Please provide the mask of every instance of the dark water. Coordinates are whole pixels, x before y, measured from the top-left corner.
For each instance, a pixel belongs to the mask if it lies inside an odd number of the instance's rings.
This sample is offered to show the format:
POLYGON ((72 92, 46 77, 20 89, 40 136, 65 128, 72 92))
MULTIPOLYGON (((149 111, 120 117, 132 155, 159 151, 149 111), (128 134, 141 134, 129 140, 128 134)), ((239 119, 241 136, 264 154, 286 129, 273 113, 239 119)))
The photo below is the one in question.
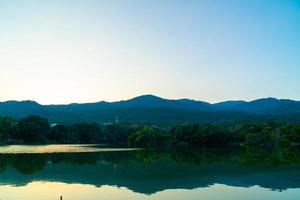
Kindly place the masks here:
POLYGON ((158 151, 123 149, 120 151, 100 148, 75 146, 62 146, 32 147, 24 146, 0 147, 0 200, 14 200, 18 199, 27 200, 56 200, 61 195, 67 200, 131 199, 155 199, 159 200, 166 199, 220 199, 237 200, 252 199, 271 200, 276 199, 285 200, 300 199, 300 152, 293 150, 287 150, 265 151, 256 149, 222 150, 209 150, 205 149, 189 150, 158 151))

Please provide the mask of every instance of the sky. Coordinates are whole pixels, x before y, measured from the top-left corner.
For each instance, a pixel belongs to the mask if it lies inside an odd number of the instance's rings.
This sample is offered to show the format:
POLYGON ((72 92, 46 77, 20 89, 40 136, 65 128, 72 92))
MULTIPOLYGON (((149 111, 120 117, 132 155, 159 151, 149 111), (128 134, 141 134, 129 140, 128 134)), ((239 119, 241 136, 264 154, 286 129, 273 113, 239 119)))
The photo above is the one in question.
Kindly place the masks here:
POLYGON ((300 100, 300 0, 294 0, 95 0, 0 0, 0 101, 13 100, 33 100, 43 104, 64 104, 74 102, 95 102, 103 100, 112 101, 127 99, 144 94, 152 94, 170 99, 187 98, 212 102, 218 102, 233 99, 251 100, 266 97, 287 98, 300 100))

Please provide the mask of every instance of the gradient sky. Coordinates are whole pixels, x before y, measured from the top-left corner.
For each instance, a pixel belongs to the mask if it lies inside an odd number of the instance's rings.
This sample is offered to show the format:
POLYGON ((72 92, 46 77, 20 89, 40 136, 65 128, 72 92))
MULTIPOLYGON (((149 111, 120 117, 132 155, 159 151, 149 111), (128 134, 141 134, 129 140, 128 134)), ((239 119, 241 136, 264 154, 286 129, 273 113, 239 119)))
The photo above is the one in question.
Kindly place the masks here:
POLYGON ((212 102, 234 99, 250 100, 263 97, 270 97, 300 99, 300 1, 282 0, 160 0, 51 0, 0 0, 0 101, 32 99, 43 104, 79 102, 93 102, 102 100, 113 101, 149 93, 168 98, 190 98, 212 102))

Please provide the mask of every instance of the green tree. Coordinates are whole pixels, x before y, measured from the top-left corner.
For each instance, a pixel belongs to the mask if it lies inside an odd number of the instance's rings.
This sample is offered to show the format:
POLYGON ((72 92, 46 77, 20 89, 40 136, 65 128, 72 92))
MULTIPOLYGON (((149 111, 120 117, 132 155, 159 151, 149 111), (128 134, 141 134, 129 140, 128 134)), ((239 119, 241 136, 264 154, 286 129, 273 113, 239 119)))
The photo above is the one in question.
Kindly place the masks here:
POLYGON ((16 126, 12 119, 13 118, 7 117, 0 117, 0 142, 5 142, 10 139, 11 135, 16 131, 16 126))
POLYGON ((155 129, 150 126, 145 126, 144 128, 138 131, 129 137, 129 141, 131 145, 143 147, 153 147, 158 146, 159 141, 159 137, 160 138, 158 133, 155 129))
POLYGON ((127 145, 129 136, 130 135, 136 131, 136 128, 134 127, 128 126, 124 124, 113 124, 105 126, 104 131, 104 137, 106 142, 110 144, 119 145, 127 145))
POLYGON ((80 124, 75 124, 73 125, 69 128, 71 140, 74 142, 87 143, 96 143, 98 140, 99 136, 101 133, 101 129, 97 123, 78 123, 80 124))
POLYGON ((67 127, 63 125, 55 125, 55 126, 51 128, 51 130, 48 135, 47 137, 49 141, 56 143, 64 143, 68 142, 68 139, 69 131, 67 127))
POLYGON ((47 142, 47 136, 50 130, 50 126, 48 120, 44 118, 38 116, 32 115, 29 116, 23 119, 18 122, 19 136, 20 139, 26 143, 43 143, 47 142))

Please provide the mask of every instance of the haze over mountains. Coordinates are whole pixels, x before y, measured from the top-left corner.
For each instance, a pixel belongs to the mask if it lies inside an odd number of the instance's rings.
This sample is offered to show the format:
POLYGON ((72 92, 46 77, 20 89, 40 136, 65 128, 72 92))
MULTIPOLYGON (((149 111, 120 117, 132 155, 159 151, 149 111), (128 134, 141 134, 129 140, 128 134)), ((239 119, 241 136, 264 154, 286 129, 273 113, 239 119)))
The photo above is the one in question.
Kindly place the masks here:
POLYGON ((12 101, 0 102, 0 115, 8 115, 17 118, 24 117, 31 114, 41 115, 48 118, 51 122, 69 123, 81 121, 84 122, 95 121, 100 123, 113 122, 117 118, 121 121, 125 122, 148 123, 168 123, 191 122, 214 122, 249 119, 252 120, 259 119, 272 118, 296 121, 300 118, 300 101, 284 99, 266 98, 248 102, 244 101, 229 101, 213 104, 206 102, 187 99, 181 99, 175 100, 165 99, 152 95, 142 95, 129 100, 114 102, 107 102, 103 101, 94 103, 89 103, 61 105, 41 105, 33 101, 12 101))

